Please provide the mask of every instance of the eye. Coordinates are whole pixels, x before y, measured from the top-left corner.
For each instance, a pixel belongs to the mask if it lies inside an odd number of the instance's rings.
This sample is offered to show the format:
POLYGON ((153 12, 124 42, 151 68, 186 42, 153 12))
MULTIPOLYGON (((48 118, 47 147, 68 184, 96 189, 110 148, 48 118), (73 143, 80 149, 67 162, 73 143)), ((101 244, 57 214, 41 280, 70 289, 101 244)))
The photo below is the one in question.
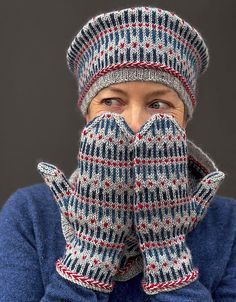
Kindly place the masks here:
POLYGON ((119 100, 111 98, 107 99, 102 100, 102 104, 103 103, 107 106, 117 105, 121 105, 121 102, 119 100))
POLYGON ((170 108, 170 105, 167 103, 163 101, 157 101, 153 102, 150 106, 151 108, 156 109, 165 109, 170 108))

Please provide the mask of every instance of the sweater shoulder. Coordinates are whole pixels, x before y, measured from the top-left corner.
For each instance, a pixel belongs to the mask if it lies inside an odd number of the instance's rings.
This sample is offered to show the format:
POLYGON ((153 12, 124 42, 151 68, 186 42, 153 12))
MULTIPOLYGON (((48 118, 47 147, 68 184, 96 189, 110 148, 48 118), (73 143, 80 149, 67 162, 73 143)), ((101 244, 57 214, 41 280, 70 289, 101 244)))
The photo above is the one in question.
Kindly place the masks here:
POLYGON ((51 191, 50 190, 46 184, 42 183, 38 183, 33 185, 25 187, 24 187, 17 189, 15 193, 12 194, 16 196, 16 197, 20 196, 24 196, 29 199, 32 200, 38 200, 38 199, 42 200, 42 197, 47 199, 51 199, 52 197, 51 191))
POLYGON ((32 212, 37 212, 39 213, 46 210, 52 212, 58 208, 54 200, 51 192, 47 185, 43 183, 39 183, 30 186, 24 187, 18 189, 12 194, 10 196, 4 205, 1 212, 2 214, 11 212, 16 214, 25 212, 26 213, 32 212))
POLYGON ((232 198, 219 195, 216 195, 211 203, 210 207, 210 211, 219 212, 218 214, 221 216, 226 214, 226 213, 230 214, 231 211, 233 215, 236 215, 236 200, 232 198))
POLYGON ((213 222, 214 220, 214 224, 224 224, 228 226, 229 227, 230 225, 235 226, 235 231, 236 229, 236 200, 232 198, 218 195, 216 195, 211 202, 207 213, 206 218, 209 222, 213 222))
POLYGON ((216 195, 211 202, 206 214, 202 222, 198 224, 197 229, 205 234, 208 232, 214 234, 214 236, 218 238, 220 237, 224 237, 232 241, 236 234, 236 200, 232 198, 218 195, 216 195))

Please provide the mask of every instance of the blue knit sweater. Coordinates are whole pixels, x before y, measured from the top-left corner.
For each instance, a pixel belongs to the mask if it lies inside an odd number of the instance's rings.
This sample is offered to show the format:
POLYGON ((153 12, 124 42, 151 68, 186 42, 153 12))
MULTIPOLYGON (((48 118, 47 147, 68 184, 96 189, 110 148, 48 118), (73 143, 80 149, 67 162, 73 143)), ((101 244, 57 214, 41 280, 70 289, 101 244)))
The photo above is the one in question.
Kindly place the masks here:
POLYGON ((214 198, 203 221, 187 236, 187 242, 192 254, 195 266, 199 268, 200 276, 197 281, 185 287, 171 292, 158 294, 154 296, 147 296, 141 288, 140 283, 142 276, 141 274, 131 280, 123 282, 117 282, 113 293, 109 295, 93 291, 76 285, 60 277, 55 269, 55 261, 64 254, 65 242, 61 229, 59 211, 50 191, 45 185, 41 184, 17 190, 6 203, 0 214, 0 302, 65 301, 104 301, 121 302, 130 301, 137 302, 151 301, 192 302, 197 301, 206 302, 210 301, 225 302, 232 302, 236 300, 236 200, 218 196, 214 198))

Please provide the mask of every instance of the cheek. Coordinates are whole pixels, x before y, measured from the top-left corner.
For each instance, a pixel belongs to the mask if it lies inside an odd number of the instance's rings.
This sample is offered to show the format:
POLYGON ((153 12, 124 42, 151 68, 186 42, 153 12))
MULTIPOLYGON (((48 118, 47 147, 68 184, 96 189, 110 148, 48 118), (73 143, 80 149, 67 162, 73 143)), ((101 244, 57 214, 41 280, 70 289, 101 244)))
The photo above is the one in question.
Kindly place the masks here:
POLYGON ((88 109, 88 113, 87 115, 90 120, 94 117, 95 117, 96 114, 99 110, 99 105, 94 101, 93 101, 89 104, 88 109))
POLYGON ((107 112, 107 110, 105 110, 104 106, 95 103, 93 104, 90 103, 88 110, 88 112, 85 118, 87 123, 93 119, 97 116, 105 112, 107 112))
POLYGON ((185 129, 186 128, 186 124, 184 115, 182 114, 177 115, 175 116, 177 121, 181 127, 185 129))
POLYGON ((173 109, 169 112, 175 117, 176 120, 182 128, 186 128, 186 124, 184 110, 183 108, 179 108, 177 109, 173 109))

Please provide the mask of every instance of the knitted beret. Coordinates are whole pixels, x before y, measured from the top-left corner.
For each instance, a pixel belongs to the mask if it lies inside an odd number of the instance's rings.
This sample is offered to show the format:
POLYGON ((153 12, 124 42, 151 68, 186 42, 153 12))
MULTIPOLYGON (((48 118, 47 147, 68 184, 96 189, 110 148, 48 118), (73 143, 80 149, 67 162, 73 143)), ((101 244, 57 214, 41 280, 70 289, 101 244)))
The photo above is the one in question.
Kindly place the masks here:
POLYGON ((79 94, 78 105, 84 115, 87 113, 88 105, 100 90, 112 84, 130 81, 148 81, 157 82, 168 86, 176 91, 186 106, 189 120, 196 105, 196 87, 198 76, 207 69, 209 62, 209 56, 207 47, 200 33, 188 23, 174 13, 159 8, 145 7, 135 7, 104 13, 90 19, 78 33, 73 40, 67 51, 67 64, 70 70, 75 76, 78 83, 78 92, 79 94))

